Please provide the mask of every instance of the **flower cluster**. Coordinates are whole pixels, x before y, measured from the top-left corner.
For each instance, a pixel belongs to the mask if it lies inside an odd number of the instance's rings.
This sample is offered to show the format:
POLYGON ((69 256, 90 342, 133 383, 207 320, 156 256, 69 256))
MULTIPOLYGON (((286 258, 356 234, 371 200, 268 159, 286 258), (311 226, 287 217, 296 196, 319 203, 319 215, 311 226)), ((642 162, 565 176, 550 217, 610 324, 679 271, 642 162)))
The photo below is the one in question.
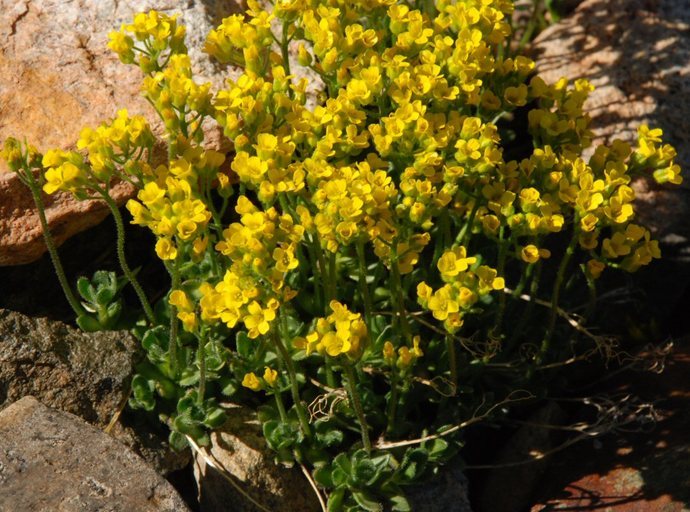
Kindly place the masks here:
POLYGON ((367 327, 360 314, 350 311, 346 305, 334 300, 328 305, 333 312, 327 317, 317 319, 315 329, 303 337, 296 338, 293 343, 296 348, 304 349, 307 355, 314 352, 336 358, 342 354, 353 360, 357 360, 361 355, 365 347, 368 335, 367 327))
POLYGON ((173 54, 183 53, 187 51, 184 41, 186 30, 184 26, 177 23, 177 16, 169 16, 152 10, 147 13, 138 13, 131 24, 122 24, 120 31, 110 32, 108 47, 116 53, 122 62, 128 64, 135 63, 146 73, 160 70, 163 62, 173 54))
POLYGON ((157 236, 156 252, 162 260, 175 260, 178 256, 178 247, 189 246, 195 259, 201 257, 205 252, 208 244, 207 225, 213 215, 203 197, 202 192, 211 180, 219 175, 219 168, 225 159, 224 155, 215 151, 189 147, 183 155, 170 163, 169 167, 161 166, 143 176, 144 185, 137 194, 138 200, 130 199, 126 205, 133 218, 132 222, 147 227, 157 236))
POLYGON ((463 324, 463 316, 468 311, 479 301, 481 297, 493 291, 502 291, 505 286, 503 277, 498 277, 496 270, 484 265, 476 266, 477 257, 467 257, 465 246, 457 246, 446 252, 439 258, 437 265, 441 278, 446 284, 435 291, 422 280, 417 287, 418 303, 433 313, 434 318, 443 322, 446 329, 449 333, 455 333, 463 324))
POLYGON ((296 256, 296 249, 304 233, 304 228, 294 222, 289 214, 279 215, 275 207, 262 212, 244 196, 239 196, 235 210, 240 216, 240 222, 232 223, 223 233, 223 238, 216 245, 216 250, 228 258, 230 264, 221 282, 213 286, 207 285, 202 288, 201 310, 203 318, 208 321, 220 320, 232 329, 240 321, 244 322, 250 338, 255 338, 268 332, 281 302, 289 301, 295 295, 289 286, 285 286, 285 276, 298 267, 299 262, 296 256))
POLYGON ((96 128, 87 127, 81 130, 77 146, 81 150, 85 150, 86 155, 78 151, 67 151, 56 149, 47 151, 43 157, 42 165, 45 169, 45 183, 43 188, 46 193, 52 194, 59 190, 85 196, 95 188, 108 188, 113 178, 122 178, 121 168, 125 167, 127 174, 136 176, 142 172, 142 165, 139 161, 146 152, 150 151, 154 142, 154 137, 146 120, 141 116, 130 117, 127 110, 122 109, 111 122, 102 124, 96 128))

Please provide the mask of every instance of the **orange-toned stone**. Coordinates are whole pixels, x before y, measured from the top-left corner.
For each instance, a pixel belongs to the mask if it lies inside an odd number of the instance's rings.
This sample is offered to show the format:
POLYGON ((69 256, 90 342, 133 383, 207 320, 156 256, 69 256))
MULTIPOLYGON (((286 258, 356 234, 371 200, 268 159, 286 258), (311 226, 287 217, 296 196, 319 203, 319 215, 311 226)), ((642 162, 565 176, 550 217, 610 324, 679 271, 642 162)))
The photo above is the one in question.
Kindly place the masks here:
MULTIPOLYGON (((131 20, 136 12, 154 9, 170 14, 178 12, 188 28, 187 42, 198 82, 211 81, 216 88, 221 87, 227 75, 236 71, 216 66, 201 51, 206 34, 227 15, 238 10, 238 3, 231 1, 215 1, 182 3, 163 0, 120 2, 116 0, 77 0, 70 2, 55 0, 0 0, 0 144, 7 137, 25 138, 40 150, 56 147, 72 149, 82 126, 94 126, 114 116, 119 108, 127 108, 131 114, 143 114, 152 124, 155 134, 164 133, 156 114, 140 93, 142 74, 136 67, 124 65, 107 47, 108 33, 131 20)), ((0 162, 0 265, 13 265, 31 262, 45 251, 37 215, 30 197, 14 175, 8 172, 5 162, 0 162)), ((67 195, 58 195, 50 202, 48 218, 58 242, 101 221, 107 214, 105 207, 97 202, 78 203, 67 195)), ((217 127, 209 126, 206 137, 213 146, 224 148, 217 127)), ((120 185, 116 189, 115 198, 122 203, 133 193, 132 187, 120 185)))

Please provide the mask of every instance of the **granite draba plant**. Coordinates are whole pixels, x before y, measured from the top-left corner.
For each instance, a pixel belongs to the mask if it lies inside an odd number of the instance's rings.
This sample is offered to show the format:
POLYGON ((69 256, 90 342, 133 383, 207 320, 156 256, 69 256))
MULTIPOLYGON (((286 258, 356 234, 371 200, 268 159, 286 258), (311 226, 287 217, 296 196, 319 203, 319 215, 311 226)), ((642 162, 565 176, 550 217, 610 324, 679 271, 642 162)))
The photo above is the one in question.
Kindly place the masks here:
POLYGON ((461 426, 476 415, 478 404, 494 405, 590 343, 560 317, 567 277, 579 274, 593 295, 600 274, 610 268, 633 272, 660 256, 658 244, 635 220, 633 177, 652 173, 657 182, 681 183, 674 150, 661 142, 661 130, 641 126, 636 149, 621 141, 596 148, 589 159, 580 155, 592 143, 588 117, 581 108, 592 87, 587 81, 546 83, 534 73, 531 59, 511 54, 509 18, 513 8, 509 0, 420 1, 372 0, 278 0, 266 7, 250 0, 247 13, 229 16, 208 37, 205 50, 221 62, 241 68, 243 73, 219 92, 195 82, 184 42, 185 29, 174 17, 150 11, 110 35, 110 46, 124 63, 136 65, 144 72, 143 93, 164 123, 169 156, 165 165, 152 164, 154 137, 145 119, 122 110, 112 121, 82 131, 74 151, 51 150, 42 155, 33 147, 8 138, 1 153, 41 205, 40 192, 70 191, 78 199, 101 198, 115 214, 123 279, 105 273, 80 283, 81 302, 72 293, 49 242, 66 293, 85 329, 119 326, 118 291, 129 282, 141 300, 142 314, 135 328, 148 355, 133 381, 132 407, 158 411, 170 427, 173 447, 209 443, 209 431, 224 423, 223 399, 256 407, 266 441, 282 464, 302 464, 329 510, 409 510, 403 487, 435 473, 458 449, 461 426), (122 219, 108 192, 115 180, 131 182, 138 194, 126 204, 134 224, 149 228, 156 238, 155 250, 170 274, 170 291, 152 307, 125 259, 122 219), (215 119, 235 148, 229 156, 205 147, 202 125, 215 119), (515 132, 515 110, 527 115, 523 131, 515 132), (303 70, 318 78, 321 88, 312 93, 303 70))

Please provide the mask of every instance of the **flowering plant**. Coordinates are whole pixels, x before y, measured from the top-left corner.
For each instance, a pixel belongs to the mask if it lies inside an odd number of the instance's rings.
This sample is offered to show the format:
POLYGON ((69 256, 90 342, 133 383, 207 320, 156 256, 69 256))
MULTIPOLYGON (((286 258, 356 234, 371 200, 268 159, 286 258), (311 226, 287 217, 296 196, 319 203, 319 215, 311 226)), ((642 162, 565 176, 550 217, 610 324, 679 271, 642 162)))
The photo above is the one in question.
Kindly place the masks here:
POLYGON ((139 295, 143 313, 135 328, 148 355, 134 379, 131 406, 159 410, 170 426, 173 447, 209 443, 208 432, 224 423, 223 397, 256 406, 266 441, 283 464, 302 464, 327 510, 380 510, 386 501, 393 510, 410 510, 402 488, 436 471, 459 449, 459 433, 483 395, 512 389, 568 351, 577 334, 559 323, 566 274, 577 268, 591 293, 607 267, 632 272, 660 257, 658 243, 635 221, 633 177, 651 172, 658 182, 681 183, 674 149, 662 143, 660 130, 641 127, 637 149, 621 141, 596 148, 588 160, 581 155, 593 138, 583 104, 592 88, 587 81, 547 83, 533 74, 534 62, 510 52, 510 0, 419 1, 373 0, 278 0, 267 8, 252 0, 245 14, 228 16, 208 37, 205 50, 221 62, 242 68, 242 74, 219 91, 195 82, 184 42, 185 29, 176 18, 151 11, 111 34, 109 45, 124 63, 136 65, 145 73, 143 92, 164 123, 169 158, 158 166, 154 161, 154 135, 145 119, 122 110, 114 120, 82 131, 75 151, 51 150, 44 154, 8 138, 1 153, 40 202, 40 192, 71 191, 78 199, 101 198, 114 210, 124 280, 103 274, 78 286, 85 303, 75 299, 53 254, 67 294, 83 328, 113 328, 119 317, 118 291, 128 280, 139 295), (155 251, 170 274, 170 291, 153 307, 125 259, 123 221, 108 192, 116 179, 132 183, 138 194, 126 204, 133 223, 148 228, 156 237, 155 251), (204 147, 204 123, 216 121, 235 148, 229 155, 204 147), (495 366, 509 367, 514 378, 506 385, 489 379, 495 366), (548 307, 540 322, 533 309, 546 301, 548 307), (527 113, 525 129, 516 129, 519 112, 527 113))

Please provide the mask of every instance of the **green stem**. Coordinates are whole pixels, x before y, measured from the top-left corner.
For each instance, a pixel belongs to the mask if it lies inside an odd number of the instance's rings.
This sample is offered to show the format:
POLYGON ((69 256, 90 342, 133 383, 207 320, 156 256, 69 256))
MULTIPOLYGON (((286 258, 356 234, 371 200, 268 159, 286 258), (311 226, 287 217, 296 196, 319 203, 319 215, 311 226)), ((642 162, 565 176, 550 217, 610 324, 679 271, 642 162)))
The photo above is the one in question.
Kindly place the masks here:
POLYGON ((527 264, 522 273, 521 278, 518 284, 512 294, 512 297, 515 298, 519 297, 524 289, 524 288, 531 277, 536 264, 527 264))
POLYGON ((405 301, 402 286, 402 282, 396 257, 392 263, 391 267, 392 279, 392 283, 394 290, 395 300, 393 301, 403 334, 409 343, 412 339, 410 327, 405 306, 405 301))
POLYGON ((275 399, 276 404, 282 423, 288 423, 288 418, 285 407, 283 403, 280 391, 276 389, 273 394, 275 399))
POLYGON ((356 388, 355 379, 355 375, 352 366, 346 362, 343 366, 346 376, 346 384, 351 400, 353 408, 360 424, 362 441, 366 452, 370 454, 372 447, 369 435, 369 429, 361 402, 359 394, 356 388))
MULTIPOLYGON (((170 304, 169 342, 168 353, 172 375, 177 376, 178 365, 177 356, 177 346, 178 328, 177 309, 174 305, 170 304)), ((179 254, 173 263, 172 268, 168 268, 171 279, 171 290, 175 290, 179 288, 180 283, 179 262, 179 254)))
POLYGON ((536 271, 530 285, 530 289, 529 293, 530 297, 530 301, 522 314, 520 319, 505 347, 505 353, 510 354, 514 345, 519 338, 523 330, 530 320, 534 307, 537 296, 542 268, 542 262, 540 261, 535 263, 536 271))
POLYGON ((144 291, 127 263, 125 255, 125 233, 123 219, 116 204, 106 191, 98 189, 111 211, 116 224, 117 238, 117 253, 119 262, 124 274, 134 289, 143 307, 146 318, 151 325, 155 324, 155 319, 153 311, 144 291))
POLYGON ((331 300, 335 298, 329 285, 328 271, 327 270, 325 256, 319 241, 318 237, 315 237, 313 245, 317 258, 320 272, 319 273, 324 294, 324 313, 328 313, 328 306, 331 300))
POLYGON ((388 435, 392 433, 396 424, 397 406, 399 390, 398 389, 398 377, 394 366, 391 370, 392 374, 391 381, 391 393, 387 409, 387 425, 386 432, 388 435))
MULTIPOLYGON (((504 277, 504 275, 508 244, 504 238, 505 236, 505 226, 501 226, 499 232, 499 249, 497 271, 498 276, 504 277)), ((496 333, 500 334, 506 305, 506 294, 502 292, 499 296, 499 306, 494 327, 496 333)))
POLYGON ((364 248, 364 244, 361 240, 356 243, 356 249, 358 258, 359 270, 359 283, 363 301, 364 307, 366 325, 370 333, 372 328, 372 313, 373 309, 371 297, 369 291, 368 285, 366 281, 367 275, 367 269, 364 248))
POLYGON ((58 279, 64 294, 72 309, 77 317, 87 314, 74 294, 69 284, 51 234, 45 213, 45 207, 42 200, 40 188, 33 175, 32 171, 29 168, 26 172, 26 179, 21 181, 27 184, 32 194, 42 228, 43 237, 58 279))
POLYGON ((582 324, 586 325, 592 314, 594 310, 596 304, 597 298, 597 294, 596 283, 595 279, 588 275, 586 275, 587 285, 588 285, 589 299, 585 312, 583 316, 582 324))
POLYGON ((199 378, 197 400, 198 404, 203 404, 204 400, 206 385, 206 355, 205 350, 206 332, 203 330, 200 336, 197 355, 199 363, 199 378))
MULTIPOLYGON (((289 45, 288 26, 289 26, 288 22, 283 22, 282 29, 282 35, 281 48, 282 58, 286 75, 289 76, 291 73, 291 69, 289 59, 289 52, 288 43, 289 45)), ((288 95, 291 99, 294 95, 292 88, 288 88, 288 95)))
POLYGON ((449 363, 449 367, 450 371, 451 381, 453 389, 453 393, 454 395, 457 388, 457 383, 458 379, 457 372, 457 359, 455 346, 453 337, 449 335, 446 336, 446 341, 449 363))
POLYGON ((303 433, 307 438, 311 437, 311 432, 307 415, 299 394, 299 387, 293 362, 285 346, 277 329, 273 329, 273 341, 287 369, 290 381, 292 398, 296 408, 303 433))
POLYGON ((306 245, 312 270, 313 286, 316 304, 322 305, 324 301, 323 298, 323 288, 316 283, 323 283, 323 278, 319 269, 319 265, 316 252, 313 243, 308 243, 306 245))
POLYGON ((337 299, 337 267, 336 252, 329 252, 329 276, 328 280, 331 291, 331 296, 333 300, 337 299))
POLYGON ((471 233, 471 229, 475 218, 479 208, 479 201, 475 198, 474 204, 467 221, 463 226, 457 237, 455 241, 456 245, 465 245, 468 234, 471 233))
POLYGON ((562 286, 568 265, 573 254, 578 241, 578 233, 575 232, 568 246, 558 269, 552 295, 551 308, 547 330, 538 354, 535 359, 536 365, 541 364, 550 347, 551 340, 554 332, 558 311, 558 305, 562 286))

